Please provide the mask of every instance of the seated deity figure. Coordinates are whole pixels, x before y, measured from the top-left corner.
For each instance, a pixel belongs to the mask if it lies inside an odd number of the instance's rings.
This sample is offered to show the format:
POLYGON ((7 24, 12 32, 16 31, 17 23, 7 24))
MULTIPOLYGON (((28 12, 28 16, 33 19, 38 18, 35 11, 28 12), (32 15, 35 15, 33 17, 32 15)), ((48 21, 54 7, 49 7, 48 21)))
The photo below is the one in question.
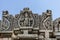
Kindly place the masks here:
POLYGON ((28 14, 26 12, 25 15, 24 26, 29 26, 29 21, 28 14))

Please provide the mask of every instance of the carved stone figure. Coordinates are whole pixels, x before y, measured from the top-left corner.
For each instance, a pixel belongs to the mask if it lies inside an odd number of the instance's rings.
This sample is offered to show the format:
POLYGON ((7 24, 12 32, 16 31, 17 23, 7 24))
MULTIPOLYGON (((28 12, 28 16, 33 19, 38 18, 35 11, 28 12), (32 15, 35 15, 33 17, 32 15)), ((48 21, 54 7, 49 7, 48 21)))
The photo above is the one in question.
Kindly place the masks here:
MULTIPOLYGON (((2 13, 2 20, 0 20, 0 40, 1 40, 2 37, 2 40, 3 40, 3 38, 8 38, 7 40, 57 40, 58 38, 60 38, 60 18, 57 19, 56 20, 52 21, 52 11, 51 10, 47 10, 46 12, 43 12, 43 14, 42 15, 35 14, 29 8, 24 8, 23 10, 20 11, 20 14, 17 14, 14 17, 13 15, 10 15, 8 11, 3 11, 3 13, 2 13), (51 35, 53 36, 51 37, 51 35), (54 34, 55 33, 55 34, 54 34), (10 39, 9 38, 10 38, 10 39)), ((4 39, 5 40, 5 39, 4 39)), ((59 39, 60 40, 60 39, 59 39)))
POLYGON ((24 9, 20 15, 20 17, 18 21, 18 25, 23 27, 24 26, 28 27, 33 25, 33 18, 31 13, 29 13, 28 9, 24 9))
POLYGON ((5 18, 3 22, 2 20, 2 25, 1 29, 4 30, 5 30, 9 29, 10 25, 10 22, 5 18))
POLYGON ((46 30, 47 29, 51 29, 52 27, 52 20, 50 10, 48 11, 50 12, 43 13, 42 17, 43 19, 42 18, 43 26, 46 30))
POLYGON ((55 32, 60 31, 60 18, 59 18, 55 20, 54 23, 54 30, 57 31, 55 32))

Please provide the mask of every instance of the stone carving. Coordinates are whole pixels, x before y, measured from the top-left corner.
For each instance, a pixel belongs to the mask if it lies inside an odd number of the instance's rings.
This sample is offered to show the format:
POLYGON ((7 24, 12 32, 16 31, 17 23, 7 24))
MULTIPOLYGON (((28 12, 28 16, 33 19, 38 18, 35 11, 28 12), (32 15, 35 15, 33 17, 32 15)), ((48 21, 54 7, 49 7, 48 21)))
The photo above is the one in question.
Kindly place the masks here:
POLYGON ((2 15, 2 19, 1 24, 3 26, 0 26, 2 31, 10 31, 15 27, 14 23, 15 19, 12 15, 9 15, 8 11, 3 11, 2 15))
POLYGON ((18 25, 21 27, 22 26, 23 27, 24 26, 28 27, 26 26, 33 26, 33 24, 34 20, 32 16, 29 12, 28 9, 24 9, 23 13, 19 15, 21 16, 20 17, 18 21, 18 25), (24 13, 24 11, 25 11, 25 12, 24 13))
MULTIPOLYGON (((51 23, 52 21, 51 21, 52 19, 51 19, 51 11, 50 10, 47 10, 47 12, 45 12, 41 15, 42 16, 41 19, 39 19, 39 15, 37 14, 35 15, 35 14, 32 14, 32 11, 29 10, 29 8, 24 8, 23 11, 20 12, 20 14, 18 14, 15 16, 15 18, 11 15, 8 14, 8 11, 5 11, 3 12, 3 17, 5 17, 6 19, 9 20, 10 23, 10 26, 16 26, 17 27, 19 25, 19 26, 34 26, 34 27, 37 27, 38 26, 38 28, 41 27, 43 25, 44 27, 43 28, 45 28, 45 29, 50 29, 51 26, 52 26, 52 23, 51 23), (41 23, 41 25, 39 23, 41 23), (39 21, 40 21, 40 22, 39 21), (42 21, 42 22, 41 22, 42 21)), ((4 19, 3 20, 4 20, 4 19)), ((41 29, 42 29, 42 28, 41 29)))
POLYGON ((55 32, 60 31, 60 18, 59 18, 55 20, 54 23, 54 30, 57 31, 55 32))
MULTIPOLYGON (((2 20, 0 20, 0 34, 3 32, 2 36, 4 34, 4 35, 7 34, 8 36, 7 37, 9 36, 9 37, 11 37, 12 39, 16 39, 17 40, 18 39, 18 40, 21 40, 20 38, 26 38, 25 40, 27 40, 29 37, 31 40, 40 40, 41 39, 41 40, 48 40, 48 39, 51 39, 49 38, 49 35, 51 35, 50 33, 52 33, 53 34, 53 31, 56 32, 60 31, 60 18, 56 20, 54 22, 52 21, 52 14, 51 13, 52 13, 51 10, 48 10, 42 14, 43 15, 33 14, 31 10, 29 10, 29 8, 24 8, 22 11, 20 11, 20 14, 17 14, 15 16, 9 15, 8 11, 3 11, 2 20), (53 29, 53 27, 55 28, 53 29), (10 33, 10 36, 9 36, 10 33), (3 30, 1 31, 1 30, 3 30), (8 32, 6 33, 6 32, 8 32), (54 24, 54 25, 53 25, 54 24), (53 30, 52 30, 53 29, 53 30), (52 31, 51 30, 52 30, 52 31), (5 34, 4 34, 5 33, 5 34), (7 33, 8 33, 8 34, 7 33), (12 37, 11 36, 12 36, 12 37), (46 38, 46 39, 45 39, 46 38)), ((54 35, 52 35, 53 37, 54 35)), ((1 36, 1 35, 0 35, 1 36)))
POLYGON ((45 29, 51 29, 52 28, 52 22, 51 15, 51 11, 50 10, 46 10, 50 12, 43 13, 42 18, 43 26, 45 29), (51 28, 50 28, 50 27, 51 27, 51 28))
POLYGON ((40 26, 39 22, 40 20, 39 19, 39 15, 37 14, 32 15, 34 16, 34 28, 39 28, 39 24, 40 26))
POLYGON ((3 20, 1 22, 1 28, 0 26, 1 30, 5 30, 9 29, 10 25, 10 23, 8 19, 7 18, 9 14, 8 15, 8 11, 3 11, 3 18, 2 16, 3 20))
POLYGON ((2 20, 2 23, 1 30, 5 30, 9 29, 10 25, 10 23, 5 17, 3 22, 2 20))
POLYGON ((24 26, 33 26, 33 19, 31 18, 32 19, 26 18, 20 18, 18 22, 19 25, 24 26))

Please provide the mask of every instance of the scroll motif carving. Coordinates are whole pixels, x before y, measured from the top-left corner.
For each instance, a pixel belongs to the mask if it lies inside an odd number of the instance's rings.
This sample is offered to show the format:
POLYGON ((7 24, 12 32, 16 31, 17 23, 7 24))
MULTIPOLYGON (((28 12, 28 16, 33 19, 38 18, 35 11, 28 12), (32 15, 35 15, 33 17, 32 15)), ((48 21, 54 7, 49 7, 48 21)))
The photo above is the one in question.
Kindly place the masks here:
POLYGON ((44 16, 42 20, 43 20, 43 27, 46 29, 51 29, 52 28, 52 24, 51 15, 50 13, 46 13, 42 15, 44 16))
POLYGON ((2 20, 2 24, 1 28, 2 30, 6 30, 9 29, 10 25, 10 23, 5 17, 3 22, 2 20))

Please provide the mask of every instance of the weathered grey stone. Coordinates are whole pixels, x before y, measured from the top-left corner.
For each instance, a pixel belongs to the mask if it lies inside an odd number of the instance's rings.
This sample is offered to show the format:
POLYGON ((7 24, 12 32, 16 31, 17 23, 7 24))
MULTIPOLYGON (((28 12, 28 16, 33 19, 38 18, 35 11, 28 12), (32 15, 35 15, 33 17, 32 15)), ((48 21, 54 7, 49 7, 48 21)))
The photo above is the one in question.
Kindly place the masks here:
POLYGON ((47 11, 42 13, 42 15, 34 14, 29 8, 25 8, 19 12, 21 13, 19 14, 14 15, 16 16, 10 15, 8 11, 3 11, 2 16, 2 20, 0 20, 0 32, 1 36, 0 37, 4 38, 3 37, 11 38, 11 40, 56 40, 60 38, 60 18, 57 19, 53 21, 52 18, 52 11, 51 10, 47 10, 47 11), (55 37, 56 37, 56 38, 55 39, 55 37))

